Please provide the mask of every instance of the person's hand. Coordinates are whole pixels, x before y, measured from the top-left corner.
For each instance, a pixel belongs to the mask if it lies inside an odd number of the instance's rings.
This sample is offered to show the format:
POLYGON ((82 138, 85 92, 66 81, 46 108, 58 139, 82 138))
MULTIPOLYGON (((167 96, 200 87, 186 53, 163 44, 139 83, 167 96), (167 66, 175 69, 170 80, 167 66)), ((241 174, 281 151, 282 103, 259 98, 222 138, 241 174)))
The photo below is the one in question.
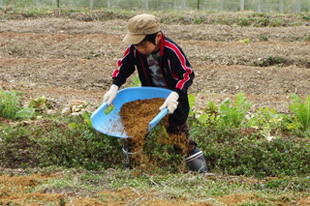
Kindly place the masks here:
POLYGON ((162 110, 162 109, 167 107, 170 115, 171 114, 175 111, 176 107, 177 109, 178 102, 179 101, 177 101, 179 97, 178 93, 174 92, 171 92, 169 96, 166 99, 164 103, 159 109, 162 110))
POLYGON ((107 101, 107 104, 110 105, 111 105, 114 98, 115 98, 119 87, 116 85, 112 84, 108 92, 106 92, 103 98, 103 102, 107 101))

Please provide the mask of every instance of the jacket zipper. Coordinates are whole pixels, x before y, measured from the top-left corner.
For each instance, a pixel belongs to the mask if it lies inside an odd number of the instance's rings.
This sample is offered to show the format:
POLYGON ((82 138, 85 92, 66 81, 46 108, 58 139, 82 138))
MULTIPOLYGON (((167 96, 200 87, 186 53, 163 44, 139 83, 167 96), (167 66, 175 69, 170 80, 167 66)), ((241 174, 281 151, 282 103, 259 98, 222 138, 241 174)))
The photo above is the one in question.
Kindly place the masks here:
POLYGON ((146 71, 143 61, 142 57, 141 56, 140 52, 138 52, 140 60, 142 66, 146 81, 147 81, 148 86, 150 86, 150 84, 146 71))

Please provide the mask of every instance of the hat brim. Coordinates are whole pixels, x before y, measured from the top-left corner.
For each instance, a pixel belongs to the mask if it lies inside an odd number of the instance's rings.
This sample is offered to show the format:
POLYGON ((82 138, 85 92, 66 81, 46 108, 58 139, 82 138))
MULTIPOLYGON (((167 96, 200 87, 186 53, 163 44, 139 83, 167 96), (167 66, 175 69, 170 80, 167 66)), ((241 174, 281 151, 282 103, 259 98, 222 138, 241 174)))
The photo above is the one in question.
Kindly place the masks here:
POLYGON ((130 34, 128 34, 124 37, 123 42, 125 42, 131 44, 137 44, 141 42, 145 37, 147 35, 141 34, 134 34, 136 35, 130 34))

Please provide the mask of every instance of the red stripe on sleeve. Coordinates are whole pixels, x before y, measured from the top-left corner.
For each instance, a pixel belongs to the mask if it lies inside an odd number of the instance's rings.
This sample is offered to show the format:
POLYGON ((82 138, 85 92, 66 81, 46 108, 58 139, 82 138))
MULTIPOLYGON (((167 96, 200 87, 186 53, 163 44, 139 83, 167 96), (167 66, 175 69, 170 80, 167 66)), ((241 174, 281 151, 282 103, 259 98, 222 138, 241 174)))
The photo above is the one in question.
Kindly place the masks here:
POLYGON ((189 76, 192 72, 192 68, 186 66, 186 61, 185 57, 181 52, 178 47, 177 47, 173 44, 170 42, 166 41, 166 46, 174 52, 178 58, 181 64, 181 66, 185 72, 183 75, 183 79, 179 80, 179 81, 175 87, 181 90, 186 82, 191 78, 189 76))
POLYGON ((117 64, 118 68, 113 71, 112 76, 114 78, 118 76, 120 69, 120 68, 123 64, 122 63, 123 59, 128 55, 130 51, 130 47, 128 47, 125 52, 121 60, 120 58, 117 62, 117 64))

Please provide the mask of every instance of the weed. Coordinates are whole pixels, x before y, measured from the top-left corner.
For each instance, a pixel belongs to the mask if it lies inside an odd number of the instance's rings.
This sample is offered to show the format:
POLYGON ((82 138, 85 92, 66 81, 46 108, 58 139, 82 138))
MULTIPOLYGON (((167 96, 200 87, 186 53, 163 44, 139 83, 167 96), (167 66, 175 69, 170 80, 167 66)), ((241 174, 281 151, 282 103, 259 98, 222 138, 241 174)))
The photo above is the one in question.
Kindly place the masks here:
POLYGON ((188 97, 190 109, 189 114, 193 114, 194 112, 193 113, 193 108, 195 104, 195 96, 193 94, 189 94, 188 97))
POLYGON ((255 18, 256 17, 262 17, 266 18, 267 16, 268 15, 264 13, 260 13, 254 12, 251 16, 255 18))
POLYGON ((12 119, 14 120, 19 118, 21 119, 30 118, 34 116, 34 109, 30 106, 25 106, 21 108, 20 109, 19 102, 19 98, 16 93, 15 91, 4 91, 0 86, 0 116, 7 119, 12 119))
POLYGON ((208 102, 207 106, 203 109, 204 110, 202 111, 210 116, 214 116, 216 119, 217 115, 218 117, 219 111, 218 107, 215 102, 211 101, 208 101, 208 102))
POLYGON ((1 116, 8 119, 15 119, 16 112, 17 112, 19 108, 18 101, 19 99, 15 91, 3 91, 2 87, 1 89, 0 87, 0 116, 1 116))
POLYGON ((268 41, 268 37, 266 35, 262 34, 261 33, 258 37, 259 41, 268 41))
POLYGON ((86 59, 94 59, 100 56, 103 52, 101 51, 96 52, 92 51, 86 56, 86 59))
MULTIPOLYGON (((310 94, 304 103, 297 96, 292 94, 293 104, 290 106, 295 115, 291 116, 277 113, 272 109, 262 108, 249 119, 244 118, 250 106, 242 92, 237 95, 232 108, 228 99, 221 104, 219 109, 214 102, 209 101, 207 106, 202 111, 200 116, 195 112, 190 113, 189 122, 191 129, 191 135, 205 155, 209 168, 214 171, 220 171, 226 174, 263 176, 270 175, 293 175, 306 174, 310 167, 309 159, 303 157, 310 155, 309 144, 298 139, 280 137, 282 131, 308 131, 309 123, 310 94), (241 132, 249 127, 256 128, 258 132, 241 132), (271 142, 261 138, 261 136, 267 137, 278 135, 271 142)), ((122 167, 121 141, 117 138, 106 136, 95 131, 91 126, 90 113, 85 112, 81 115, 68 117, 57 115, 40 119, 35 121, 19 122, 1 125, 0 136, 0 158, 1 166, 14 168, 58 166, 71 167, 80 167, 90 170, 94 170, 111 167, 117 168, 122 167)), ((139 168, 143 171, 158 173, 184 171, 182 159, 175 151, 172 145, 159 139, 165 140, 161 122, 148 134, 143 150, 147 167, 139 168)), ((16 100, 16 93, 6 93, 2 91, 0 98, 4 99, 4 93, 16 100)), ((195 102, 195 97, 189 94, 189 101, 191 109, 195 102)))
POLYGON ((203 58, 203 61, 210 61, 212 58, 213 57, 207 56, 203 58))
POLYGON ((82 115, 84 119, 84 122, 90 127, 88 128, 92 128, 91 115, 92 114, 88 112, 84 112, 82 115))
POLYGON ((221 129, 214 127, 209 127, 200 126, 197 124, 192 130, 191 134, 198 144, 200 148, 204 152, 208 167, 212 171, 223 172, 224 174, 254 176, 260 177, 264 176, 291 175, 304 174, 310 167, 310 161, 303 158, 310 153, 310 149, 306 142, 300 141, 300 140, 276 138, 271 141, 268 141, 252 134, 247 135, 242 133, 237 133, 233 134, 231 131, 221 129))
POLYGON ((51 104, 50 104, 45 96, 41 96, 34 99, 31 99, 29 102, 29 106, 35 109, 36 111, 41 112, 45 112, 52 107, 51 104))
POLYGON ((256 62, 254 62, 254 66, 262 67, 266 67, 274 65, 280 65, 280 66, 284 65, 287 61, 288 60, 282 57, 276 57, 270 56, 266 58, 261 58, 256 62))
POLYGON ((237 41, 245 43, 250 43, 250 39, 248 38, 244 39, 240 39, 237 41))
POLYGON ((73 167, 73 166, 91 169, 104 167, 108 165, 115 165, 116 162, 120 163, 122 159, 119 151, 120 147, 118 139, 110 137, 100 134, 93 130, 85 120, 85 117, 81 116, 75 117, 70 117, 63 119, 61 116, 54 120, 42 119, 40 123, 37 119, 36 124, 37 126, 30 122, 31 127, 26 125, 22 127, 21 125, 15 126, 9 126, 4 127, 0 134, 4 137, 0 143, 0 148, 1 152, 0 157, 2 166, 17 167, 22 167, 33 166, 44 167, 54 165, 59 165, 69 167, 73 167), (26 162, 25 158, 29 158, 26 162), (25 139, 27 136, 27 142, 25 139))
POLYGON ((201 17, 196 17, 198 18, 194 18, 194 24, 202 24, 204 22, 205 18, 201 17))
POLYGON ((269 26, 270 22, 270 18, 268 16, 264 18, 262 18, 260 19, 255 22, 253 26, 256 27, 264 27, 269 26))
POLYGON ((15 117, 18 119, 27 119, 33 117, 35 113, 35 109, 31 107, 27 106, 24 106, 24 107, 20 109, 16 112, 15 117))
POLYGON ((137 74, 136 77, 135 75, 132 79, 132 82, 130 83, 130 87, 137 87, 141 86, 141 82, 137 74))
POLYGON ((301 14, 303 19, 308 20, 306 21, 310 21, 310 17, 306 16, 305 14, 301 14))
POLYGON ((239 92, 234 103, 234 105, 231 109, 230 104, 231 103, 228 98, 222 102, 219 113, 220 117, 219 118, 219 126, 224 127, 234 127, 238 128, 241 124, 244 118, 246 113, 250 107, 250 103, 246 102, 246 98, 242 92, 239 92))
POLYGON ((278 114, 274 109, 270 109, 267 107, 263 108, 259 108, 259 110, 251 117, 247 123, 248 123, 251 128, 257 128, 262 136, 269 140, 274 137, 272 137, 272 136, 275 130, 280 129, 283 127, 284 119, 285 115, 283 114, 278 114))
POLYGON ((272 27, 282 27, 287 26, 288 22, 282 19, 280 19, 274 18, 271 22, 270 20, 269 26, 272 27))
POLYGON ((248 26, 252 25, 251 24, 251 19, 247 18, 242 18, 238 20, 240 21, 236 24, 243 27, 248 26))
POLYGON ((304 132, 309 129, 310 125, 310 95, 308 95, 308 96, 304 102, 302 102, 302 100, 295 94, 293 93, 290 95, 293 102, 293 104, 289 105, 289 109, 294 113, 297 119, 300 124, 301 130, 304 132))
POLYGON ((18 44, 20 45, 15 45, 10 48, 9 54, 12 55, 16 54, 17 55, 21 55, 23 51, 24 48, 22 44, 18 44))
POLYGON ((217 106, 213 101, 209 101, 207 106, 202 110, 203 113, 199 115, 196 115, 196 117, 200 124, 202 124, 206 126, 213 126, 217 124, 218 122, 219 110, 217 106))

